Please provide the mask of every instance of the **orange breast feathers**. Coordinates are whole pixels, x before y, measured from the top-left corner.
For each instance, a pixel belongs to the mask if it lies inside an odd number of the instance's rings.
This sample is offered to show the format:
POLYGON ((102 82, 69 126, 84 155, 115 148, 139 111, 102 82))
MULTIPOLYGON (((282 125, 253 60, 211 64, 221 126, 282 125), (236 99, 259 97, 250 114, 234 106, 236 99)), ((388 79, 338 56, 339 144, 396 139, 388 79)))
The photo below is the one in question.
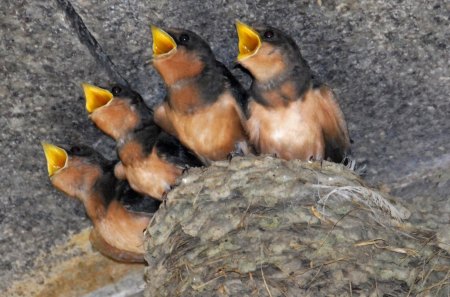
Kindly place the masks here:
POLYGON ((132 188, 136 191, 153 197, 157 199, 162 199, 164 193, 169 190, 171 185, 175 184, 176 180, 182 173, 182 169, 162 159, 158 156, 155 148, 153 148, 151 154, 145 157, 141 146, 135 141, 131 141, 123 146, 120 150, 119 154, 122 161, 121 164, 116 167, 115 171, 116 175, 126 178, 132 188))
POLYGON ((291 101, 271 107, 264 106, 254 101, 250 101, 249 108, 251 112, 251 116, 247 123, 247 129, 250 137, 250 141, 260 153, 267 154, 274 154, 284 159, 319 160, 326 158, 325 153, 326 137, 332 135, 338 138, 347 139, 343 142, 349 143, 348 138, 348 133, 343 118, 342 113, 333 98, 329 96, 330 92, 325 89, 310 89, 302 99, 291 101))
POLYGON ((184 112, 177 109, 169 107, 167 102, 160 106, 155 114, 155 121, 164 129, 178 138, 187 147, 193 151, 203 160, 207 160, 211 161, 224 159, 235 149, 236 145, 246 144, 245 130, 242 124, 242 116, 235 100, 229 92, 227 92, 219 97, 217 101, 209 105, 201 105, 189 112, 184 112))
POLYGON ((144 253, 143 238, 143 232, 147 227, 151 217, 143 215, 133 214, 127 211, 116 201, 112 201, 108 207, 106 215, 103 219, 93 221, 96 232, 109 245, 119 250, 142 254, 144 253))

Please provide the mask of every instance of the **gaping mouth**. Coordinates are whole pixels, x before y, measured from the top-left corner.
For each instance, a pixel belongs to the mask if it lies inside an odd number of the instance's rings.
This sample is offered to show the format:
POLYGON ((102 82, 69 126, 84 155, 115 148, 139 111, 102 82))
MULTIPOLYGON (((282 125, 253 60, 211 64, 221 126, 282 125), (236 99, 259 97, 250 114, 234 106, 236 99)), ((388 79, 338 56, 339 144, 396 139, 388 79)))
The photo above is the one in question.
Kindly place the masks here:
POLYGON ((47 162, 47 167, 50 178, 52 176, 58 171, 63 168, 67 165, 68 157, 67 152, 63 149, 57 146, 47 143, 42 143, 43 148, 47 162))
POLYGON ((171 52, 177 48, 177 45, 173 38, 166 32, 160 28, 153 25, 152 24, 151 28, 153 39, 153 53, 154 57, 158 57, 167 54, 171 52))
POLYGON ((239 40, 238 49, 239 47, 238 62, 253 55, 257 52, 261 45, 261 40, 259 34, 251 27, 241 22, 237 21, 236 24, 236 28, 238 35, 239 40))
POLYGON ((107 90, 97 87, 83 82, 82 86, 84 91, 86 103, 86 108, 89 113, 91 113, 96 110, 96 109, 105 105, 111 101, 113 97, 113 94, 107 90))

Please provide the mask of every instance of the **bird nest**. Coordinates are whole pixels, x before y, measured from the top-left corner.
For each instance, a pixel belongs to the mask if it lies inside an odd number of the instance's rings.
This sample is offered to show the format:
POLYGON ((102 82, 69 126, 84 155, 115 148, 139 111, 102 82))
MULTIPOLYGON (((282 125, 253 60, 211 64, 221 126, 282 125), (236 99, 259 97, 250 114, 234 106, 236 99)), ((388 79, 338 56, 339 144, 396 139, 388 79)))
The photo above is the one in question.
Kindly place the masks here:
POLYGON ((267 157, 234 158, 231 162, 216 162, 207 168, 192 169, 180 179, 180 185, 169 194, 166 206, 161 206, 146 233, 146 259, 149 265, 146 271, 146 296, 351 296, 449 296, 450 264, 449 249, 441 249, 435 233, 407 223, 410 212, 391 197, 369 187, 352 171, 339 164, 314 162, 288 161, 267 157))

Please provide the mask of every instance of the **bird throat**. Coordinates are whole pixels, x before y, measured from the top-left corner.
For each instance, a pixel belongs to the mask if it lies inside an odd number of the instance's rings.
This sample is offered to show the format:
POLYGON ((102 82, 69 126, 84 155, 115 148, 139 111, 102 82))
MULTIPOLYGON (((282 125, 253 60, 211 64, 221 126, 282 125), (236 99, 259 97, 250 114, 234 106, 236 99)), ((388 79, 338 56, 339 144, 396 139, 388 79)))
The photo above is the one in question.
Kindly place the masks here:
POLYGON ((287 105, 291 102, 303 98, 304 93, 310 88, 311 80, 309 74, 299 74, 296 66, 292 69, 284 72, 270 80, 263 82, 255 81, 252 86, 251 92, 255 100, 262 105, 271 106, 287 105))
POLYGON ((198 82, 198 77, 190 77, 178 81, 174 84, 168 86, 168 103, 171 108, 172 109, 178 112, 186 114, 187 113, 194 113, 197 109, 203 105, 202 95, 198 87, 197 80, 198 82))
POLYGON ((285 71, 280 74, 264 82, 258 81, 256 83, 258 90, 262 91, 262 92, 275 90, 278 89, 286 82, 290 79, 292 75, 292 71, 285 71))
POLYGON ((156 69, 162 77, 165 83, 169 87, 180 83, 185 80, 194 79, 202 72, 205 66, 204 62, 195 55, 184 50, 180 48, 176 53, 169 57, 160 59, 155 59, 153 62, 156 69))

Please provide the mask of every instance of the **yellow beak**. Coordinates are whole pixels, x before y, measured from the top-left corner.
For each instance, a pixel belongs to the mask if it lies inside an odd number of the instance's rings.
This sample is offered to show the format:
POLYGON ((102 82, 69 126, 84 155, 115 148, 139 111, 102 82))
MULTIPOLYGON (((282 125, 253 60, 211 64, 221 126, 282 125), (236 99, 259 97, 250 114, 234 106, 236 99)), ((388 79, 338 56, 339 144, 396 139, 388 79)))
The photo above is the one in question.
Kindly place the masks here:
POLYGON ((67 163, 68 159, 68 157, 67 152, 63 149, 57 146, 47 143, 42 143, 43 148, 47 162, 47 166, 48 172, 50 177, 59 170, 65 167, 67 163))
POLYGON ((238 61, 240 61, 251 56, 255 54, 261 46, 261 39, 257 31, 256 31, 251 27, 237 20, 236 24, 236 28, 238 35, 239 40, 238 47, 239 48, 238 61))
POLYGON ((109 102, 110 102, 113 97, 113 94, 107 90, 97 87, 83 82, 82 86, 84 91, 86 103, 86 108, 89 113, 91 113, 96 109, 105 105, 109 102))
POLYGON ((177 45, 173 38, 166 32, 160 28, 153 25, 152 24, 151 28, 153 39, 153 53, 154 57, 157 57, 166 54, 170 53, 173 50, 177 48, 177 45))

